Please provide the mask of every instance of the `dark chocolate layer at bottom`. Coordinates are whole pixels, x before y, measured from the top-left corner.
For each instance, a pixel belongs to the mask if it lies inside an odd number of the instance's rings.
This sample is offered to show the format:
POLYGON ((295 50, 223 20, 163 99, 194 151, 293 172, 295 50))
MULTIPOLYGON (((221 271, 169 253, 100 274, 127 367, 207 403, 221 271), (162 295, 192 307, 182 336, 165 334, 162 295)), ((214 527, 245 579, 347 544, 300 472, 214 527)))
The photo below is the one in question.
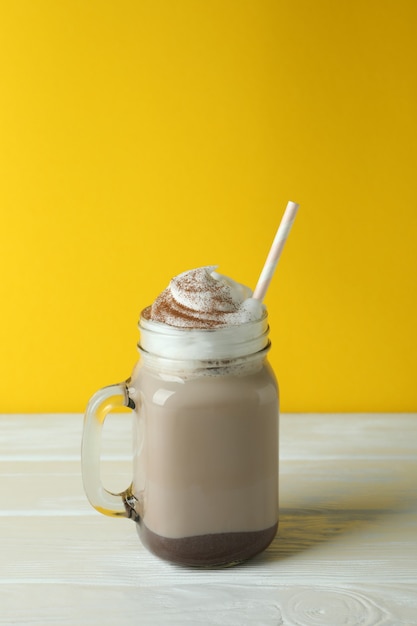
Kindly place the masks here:
POLYGON ((278 523, 269 528, 260 531, 220 533, 178 538, 167 538, 154 533, 147 528, 141 520, 138 524, 138 532, 142 542, 148 550, 157 556, 172 562, 184 565, 205 567, 210 566, 218 566, 242 562, 252 557, 266 549, 276 535, 278 523))

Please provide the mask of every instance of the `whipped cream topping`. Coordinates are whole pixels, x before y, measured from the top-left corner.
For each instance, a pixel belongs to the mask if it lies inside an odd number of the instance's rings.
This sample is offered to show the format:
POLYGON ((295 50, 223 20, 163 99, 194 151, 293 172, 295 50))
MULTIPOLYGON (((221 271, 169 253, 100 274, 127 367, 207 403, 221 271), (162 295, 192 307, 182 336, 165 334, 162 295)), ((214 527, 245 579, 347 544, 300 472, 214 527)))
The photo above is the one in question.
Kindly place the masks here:
POLYGON ((257 300, 251 299, 252 291, 247 287, 215 271, 216 266, 205 266, 185 272, 173 278, 167 288, 158 296, 153 304, 145 309, 141 314, 144 319, 155 321, 179 328, 217 328, 238 325, 260 319, 264 313, 264 306, 257 300))

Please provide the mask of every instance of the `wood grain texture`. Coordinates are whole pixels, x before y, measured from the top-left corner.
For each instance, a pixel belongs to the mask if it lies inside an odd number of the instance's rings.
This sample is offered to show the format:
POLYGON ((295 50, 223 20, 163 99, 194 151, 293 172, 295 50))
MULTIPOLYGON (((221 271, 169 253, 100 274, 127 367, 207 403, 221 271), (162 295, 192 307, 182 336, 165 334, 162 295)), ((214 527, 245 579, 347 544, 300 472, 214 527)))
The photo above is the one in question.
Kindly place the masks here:
MULTIPOLYGON (((83 493, 79 457, 82 423, 80 415, 0 415, 0 625, 67 625, 161 624, 293 626, 417 625, 417 415, 293 415, 282 415, 280 454, 280 530, 269 550, 247 563, 231 569, 194 570, 175 566, 153 557, 140 545, 133 522, 103 517, 90 507, 83 493)), ((124 489, 130 477, 130 419, 128 415, 112 416, 106 425, 102 467, 105 484, 111 489, 124 489)))

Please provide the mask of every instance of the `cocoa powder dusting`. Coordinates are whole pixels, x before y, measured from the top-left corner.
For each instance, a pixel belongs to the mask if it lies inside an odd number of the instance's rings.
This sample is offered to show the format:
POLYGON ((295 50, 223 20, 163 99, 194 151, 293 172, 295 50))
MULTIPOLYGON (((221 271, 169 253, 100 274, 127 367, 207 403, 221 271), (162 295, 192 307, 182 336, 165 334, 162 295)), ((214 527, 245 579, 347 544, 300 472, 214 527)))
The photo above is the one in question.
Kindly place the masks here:
POLYGON ((242 301, 242 297, 240 291, 237 299, 232 287, 222 276, 217 278, 212 275, 213 267, 202 267, 179 275, 173 278, 168 286, 156 299, 153 304, 145 309, 142 313, 144 319, 161 322, 175 327, 186 328, 207 329, 218 328, 235 324, 246 320, 236 320, 242 301))

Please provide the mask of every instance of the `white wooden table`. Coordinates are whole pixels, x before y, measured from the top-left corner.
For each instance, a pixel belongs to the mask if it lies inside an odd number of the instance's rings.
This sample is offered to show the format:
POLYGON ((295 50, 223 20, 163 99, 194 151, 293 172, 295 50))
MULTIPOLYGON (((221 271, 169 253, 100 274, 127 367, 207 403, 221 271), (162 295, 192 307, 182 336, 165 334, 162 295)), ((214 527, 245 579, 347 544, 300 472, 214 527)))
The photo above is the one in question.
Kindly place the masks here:
MULTIPOLYGON (((189 569, 168 564, 149 554, 138 540, 133 521, 107 518, 90 508, 82 489, 79 454, 82 425, 81 415, 0 415, 0 624, 15 625, 172 625, 340 626, 372 625, 417 626, 417 415, 344 415, 285 415, 281 417, 280 530, 272 546, 262 555, 236 568, 203 570, 189 569)), ((130 415, 111 415, 106 423, 103 467, 105 485, 121 491, 130 479, 130 415)))

